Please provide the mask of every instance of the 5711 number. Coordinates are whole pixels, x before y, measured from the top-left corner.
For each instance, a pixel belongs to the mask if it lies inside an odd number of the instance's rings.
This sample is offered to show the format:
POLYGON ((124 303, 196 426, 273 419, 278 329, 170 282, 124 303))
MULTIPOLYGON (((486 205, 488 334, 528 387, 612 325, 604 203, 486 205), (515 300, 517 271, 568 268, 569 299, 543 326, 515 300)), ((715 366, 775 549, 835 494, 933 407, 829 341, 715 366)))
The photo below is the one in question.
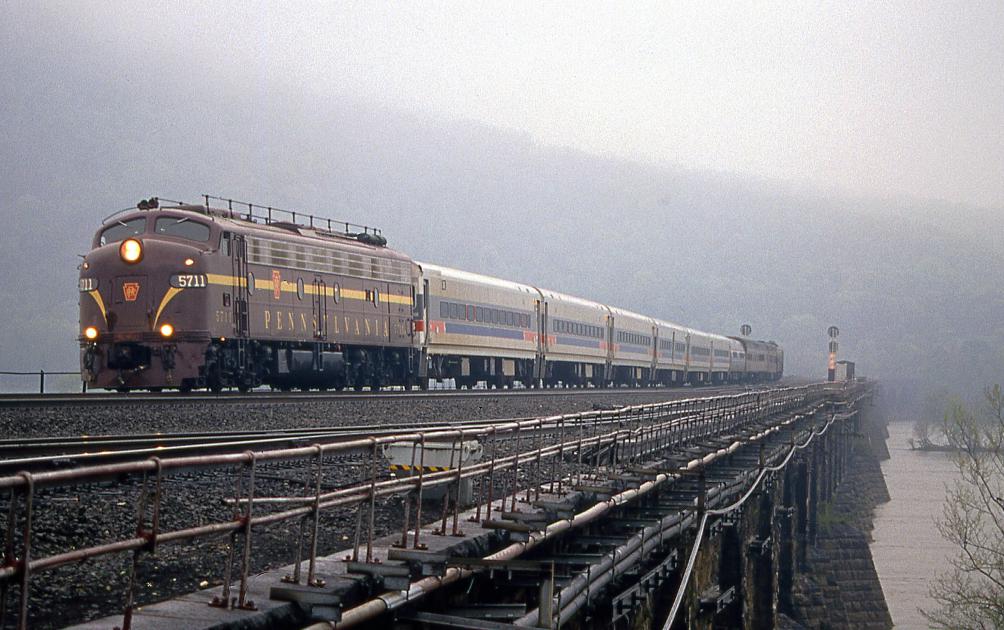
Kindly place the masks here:
POLYGON ((205 288, 207 285, 207 277, 203 274, 176 274, 171 276, 170 283, 173 288, 205 288))

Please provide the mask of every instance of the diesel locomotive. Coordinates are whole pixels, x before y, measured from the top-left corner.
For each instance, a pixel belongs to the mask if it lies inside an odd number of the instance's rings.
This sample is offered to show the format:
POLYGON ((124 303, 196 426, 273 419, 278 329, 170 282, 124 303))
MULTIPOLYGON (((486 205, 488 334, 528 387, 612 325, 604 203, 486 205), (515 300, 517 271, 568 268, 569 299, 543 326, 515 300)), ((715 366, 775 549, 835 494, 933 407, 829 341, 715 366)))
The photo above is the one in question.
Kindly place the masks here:
POLYGON ((104 219, 79 269, 81 378, 92 388, 131 390, 254 388, 264 385, 279 389, 380 388, 386 386, 427 387, 430 379, 454 379, 458 388, 484 382, 490 386, 651 386, 775 380, 783 374, 783 350, 775 343, 712 334, 550 290, 417 261, 389 247, 379 229, 207 195, 201 205, 148 199, 104 219))

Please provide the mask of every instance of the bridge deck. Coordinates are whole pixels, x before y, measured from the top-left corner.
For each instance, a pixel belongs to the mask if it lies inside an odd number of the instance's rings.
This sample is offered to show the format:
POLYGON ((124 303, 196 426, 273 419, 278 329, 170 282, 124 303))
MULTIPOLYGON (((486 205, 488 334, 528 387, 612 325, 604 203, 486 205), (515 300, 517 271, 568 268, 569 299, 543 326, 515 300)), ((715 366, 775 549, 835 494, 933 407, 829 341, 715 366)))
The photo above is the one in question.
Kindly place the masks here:
MULTIPOLYGON (((325 581, 325 587, 296 586, 282 582, 283 578, 292 574, 294 569, 292 564, 249 577, 248 598, 258 607, 257 612, 209 606, 212 599, 222 597, 223 585, 137 608, 133 614, 133 627, 140 630, 174 630, 182 626, 188 630, 234 627, 264 627, 309 623, 311 618, 288 602, 270 599, 274 587, 293 587, 289 590, 313 591, 317 600, 333 599, 351 604, 365 599, 360 592, 361 574, 348 574, 346 558, 352 554, 352 547, 315 560, 317 577, 325 581)), ((464 536, 436 535, 441 521, 425 525, 420 532, 420 540, 426 546, 425 553, 468 558, 476 549, 488 549, 498 545, 498 532, 471 521, 476 513, 476 507, 459 514, 459 528, 464 536)), ((374 540, 373 557, 379 563, 387 564, 389 551, 402 539, 400 532, 374 540)), ((122 615, 114 615, 82 624, 71 626, 72 630, 113 630, 122 627, 122 615)), ((542 510, 518 498, 517 508, 521 514, 543 514, 542 510)), ((540 501, 559 502, 568 496, 541 492, 540 501)), ((492 503, 493 514, 500 513, 502 499, 492 503)), ((304 582, 308 563, 305 559, 300 566, 304 582)), ((237 593, 239 582, 234 582, 231 587, 232 597, 237 593)), ((360 561, 366 556, 364 547, 360 552, 360 561)), ((409 546, 413 535, 413 529, 409 534, 409 546)), ((447 523, 452 528, 452 517, 447 523)), ((482 506, 482 516, 486 506, 482 506)))

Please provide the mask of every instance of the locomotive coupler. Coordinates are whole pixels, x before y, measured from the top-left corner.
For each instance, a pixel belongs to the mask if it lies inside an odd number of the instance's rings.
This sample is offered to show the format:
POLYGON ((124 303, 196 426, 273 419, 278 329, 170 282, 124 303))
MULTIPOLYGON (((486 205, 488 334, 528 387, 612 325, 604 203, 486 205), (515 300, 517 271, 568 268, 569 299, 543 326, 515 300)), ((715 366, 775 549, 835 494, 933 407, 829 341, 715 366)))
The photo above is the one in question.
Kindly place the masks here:
POLYGON ((86 348, 83 359, 83 365, 86 371, 93 372, 94 363, 96 354, 97 353, 96 344, 90 343, 86 348))
POLYGON ((165 344, 161 350, 161 358, 163 367, 165 371, 169 372, 175 368, 176 362, 176 357, 177 345, 173 344, 165 344))

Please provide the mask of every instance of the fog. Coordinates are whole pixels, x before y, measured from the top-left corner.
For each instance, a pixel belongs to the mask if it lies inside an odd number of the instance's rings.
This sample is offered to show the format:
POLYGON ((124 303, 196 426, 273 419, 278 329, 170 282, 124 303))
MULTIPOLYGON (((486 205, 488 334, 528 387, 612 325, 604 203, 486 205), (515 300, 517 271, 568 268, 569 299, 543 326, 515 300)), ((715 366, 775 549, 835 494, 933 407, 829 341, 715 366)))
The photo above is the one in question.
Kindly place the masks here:
POLYGON ((196 201, 202 193, 218 194, 381 226, 393 246, 417 258, 555 288, 719 333, 736 334, 742 323, 785 346, 789 374, 825 375, 826 327, 840 326, 841 357, 857 361, 860 372, 895 383, 904 378, 965 392, 1000 378, 1004 364, 1004 298, 998 280, 1004 270, 1004 185, 1002 5, 921 7, 911 3, 873 7, 701 9, 694 5, 533 8, 456 5, 325 8, 306 4, 203 9, 200 4, 120 5, 7 3, 0 10, 0 209, 2 213, 0 370, 76 367, 77 265, 102 217, 152 195, 196 201))

